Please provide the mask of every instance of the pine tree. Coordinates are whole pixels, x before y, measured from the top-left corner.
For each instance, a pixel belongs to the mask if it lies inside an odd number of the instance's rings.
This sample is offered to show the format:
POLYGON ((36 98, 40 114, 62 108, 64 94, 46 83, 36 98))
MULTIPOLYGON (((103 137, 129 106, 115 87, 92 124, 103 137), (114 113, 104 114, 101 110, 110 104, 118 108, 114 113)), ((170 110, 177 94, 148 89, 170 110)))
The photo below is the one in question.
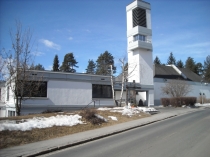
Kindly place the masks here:
POLYGON ((68 53, 64 56, 64 60, 61 67, 60 66, 60 70, 64 72, 69 72, 74 73, 77 71, 73 68, 75 67, 77 68, 79 67, 75 65, 78 63, 75 59, 73 53, 68 53))
POLYGON ((57 53, 54 58, 53 65, 53 71, 59 71, 59 61, 57 53))
POLYGON ((176 65, 176 61, 175 57, 174 57, 172 52, 171 52, 167 61, 168 66, 169 65, 173 65, 171 64, 176 65))
POLYGON ((88 65, 86 71, 87 74, 95 74, 95 70, 96 66, 95 62, 93 60, 89 60, 88 63, 88 65))
POLYGON ((194 66, 196 66, 196 73, 201 76, 203 75, 203 67, 202 63, 198 62, 200 63, 198 63, 194 66))
POLYGON ((102 55, 101 53, 97 60, 96 63, 97 61, 96 70, 96 74, 101 75, 111 75, 111 69, 110 65, 112 65, 113 73, 116 73, 116 67, 114 65, 114 57, 107 51, 105 51, 102 55))
POLYGON ((44 65, 38 64, 35 66, 34 65, 34 69, 37 70, 44 70, 46 69, 42 66, 44 65))
POLYGON ((197 74, 196 64, 193 58, 189 57, 188 58, 185 63, 185 68, 189 69, 193 72, 197 74))
POLYGON ((209 54, 206 58, 206 60, 204 62, 204 77, 205 81, 210 82, 210 56, 209 54))
POLYGON ((154 60, 154 64, 161 65, 161 63, 160 59, 156 56, 156 58, 154 60))
POLYGON ((181 60, 177 61, 176 67, 177 66, 179 68, 184 68, 184 62, 183 64, 182 60, 181 60))

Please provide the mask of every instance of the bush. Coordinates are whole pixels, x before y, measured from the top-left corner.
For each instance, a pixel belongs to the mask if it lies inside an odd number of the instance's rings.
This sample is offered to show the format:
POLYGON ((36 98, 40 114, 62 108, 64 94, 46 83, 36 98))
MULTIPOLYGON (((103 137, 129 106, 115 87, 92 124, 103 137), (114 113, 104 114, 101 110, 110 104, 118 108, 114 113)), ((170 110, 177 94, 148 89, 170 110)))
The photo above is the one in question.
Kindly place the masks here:
POLYGON ((44 111, 43 110, 42 114, 47 113, 51 113, 60 112, 64 112, 61 110, 50 110, 48 109, 44 111))
POLYGON ((79 114, 86 119, 88 121, 94 125, 98 125, 105 122, 105 120, 100 118, 95 115, 97 115, 97 111, 94 109, 87 109, 89 108, 85 109, 79 114))
POLYGON ((166 107, 170 105, 170 98, 161 98, 161 102, 164 107, 166 107))
POLYGON ((194 106, 196 102, 196 97, 181 97, 177 98, 161 98, 162 105, 165 107, 170 105, 174 107, 180 107, 184 105, 189 106, 194 106))

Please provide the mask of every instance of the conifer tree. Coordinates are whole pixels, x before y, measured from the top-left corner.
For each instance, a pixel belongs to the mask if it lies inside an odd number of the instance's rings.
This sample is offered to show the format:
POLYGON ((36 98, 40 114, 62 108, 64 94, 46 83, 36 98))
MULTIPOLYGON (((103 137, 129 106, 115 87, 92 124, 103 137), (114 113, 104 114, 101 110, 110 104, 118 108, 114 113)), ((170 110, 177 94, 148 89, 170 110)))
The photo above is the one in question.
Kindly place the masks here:
POLYGON ((109 65, 112 65, 113 73, 116 73, 116 67, 114 65, 114 57, 107 51, 103 52, 105 53, 100 54, 100 56, 98 58, 96 62, 97 62, 96 69, 96 74, 101 75, 111 75, 111 66, 109 65))
POLYGON ((190 70, 195 73, 197 73, 196 66, 194 59, 190 57, 188 57, 185 63, 185 68, 189 69, 190 70))
POLYGON ((175 57, 174 57, 172 52, 171 52, 167 61, 168 66, 169 65, 173 65, 171 64, 176 65, 176 61, 175 57))
POLYGON ((205 81, 209 82, 210 84, 210 56, 209 54, 206 58, 206 60, 204 62, 204 77, 205 81))
POLYGON ((177 61, 176 67, 177 66, 179 68, 184 68, 184 62, 183 64, 182 60, 181 60, 177 61))
POLYGON ((196 66, 196 73, 201 76, 203 75, 203 67, 202 63, 198 62, 200 63, 198 63, 194 66, 196 66))
POLYGON ((64 72, 69 72, 74 73, 77 71, 73 68, 75 67, 77 68, 79 67, 75 64, 79 63, 75 60, 73 53, 68 53, 64 56, 64 60, 61 67, 60 66, 60 70, 64 72))
POLYGON ((42 66, 44 65, 38 64, 35 66, 34 65, 34 70, 44 70, 46 69, 42 66))
POLYGON ((59 71, 59 61, 57 53, 54 58, 53 65, 53 71, 59 71))
POLYGON ((96 66, 95 62, 93 60, 89 60, 88 63, 88 65, 86 71, 87 74, 95 74, 95 70, 96 66))
POLYGON ((160 59, 156 56, 156 58, 154 60, 154 64, 161 65, 161 63, 160 59))

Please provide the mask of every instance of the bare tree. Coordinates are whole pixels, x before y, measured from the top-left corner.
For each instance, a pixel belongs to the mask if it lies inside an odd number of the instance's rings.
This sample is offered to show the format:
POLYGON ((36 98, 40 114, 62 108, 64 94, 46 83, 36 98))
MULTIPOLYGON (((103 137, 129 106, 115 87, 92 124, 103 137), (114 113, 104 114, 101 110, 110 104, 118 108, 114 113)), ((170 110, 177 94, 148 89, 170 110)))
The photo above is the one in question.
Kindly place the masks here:
MULTIPOLYGON (((125 56, 123 59, 119 59, 119 60, 121 63, 122 64, 121 67, 122 72, 121 73, 122 78, 121 81, 121 87, 120 100, 119 104, 121 107, 122 101, 122 100, 124 89, 125 82, 127 82, 128 78, 132 76, 133 71, 135 70, 137 65, 135 63, 135 66, 133 66, 131 71, 128 72, 128 69, 130 65, 127 63, 124 62, 126 61, 125 56)), ((127 89, 126 91, 126 96, 127 94, 127 89)))
POLYGON ((192 90, 190 85, 186 83, 188 82, 181 80, 170 80, 164 85, 166 86, 161 87, 162 93, 166 95, 169 95, 171 97, 181 97, 185 96, 192 90))
POLYGON ((32 34, 30 28, 23 30, 20 21, 16 21, 16 30, 14 34, 12 30, 11 29, 10 34, 10 35, 12 43, 12 49, 13 50, 9 51, 4 50, 3 54, 5 58, 7 67, 7 72, 6 76, 7 76, 6 86, 11 89, 14 98, 16 110, 17 115, 20 115, 22 102, 24 100, 40 93, 40 89, 42 84, 41 77, 40 78, 36 78, 36 76, 31 74, 31 71, 29 71, 30 66, 31 68, 32 62, 32 57, 33 55, 31 53, 33 45, 31 42, 32 42, 32 34))

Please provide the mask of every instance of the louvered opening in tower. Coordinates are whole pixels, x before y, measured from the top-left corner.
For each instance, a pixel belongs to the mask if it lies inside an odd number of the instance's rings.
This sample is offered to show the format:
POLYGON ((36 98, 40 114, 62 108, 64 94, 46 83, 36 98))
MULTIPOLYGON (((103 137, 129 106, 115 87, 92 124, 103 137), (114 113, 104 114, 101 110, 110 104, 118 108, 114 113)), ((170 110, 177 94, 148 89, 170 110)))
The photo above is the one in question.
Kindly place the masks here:
POLYGON ((146 24, 146 10, 142 9, 137 7, 138 8, 133 9, 133 27, 137 26, 138 24, 138 26, 147 27, 146 24))

